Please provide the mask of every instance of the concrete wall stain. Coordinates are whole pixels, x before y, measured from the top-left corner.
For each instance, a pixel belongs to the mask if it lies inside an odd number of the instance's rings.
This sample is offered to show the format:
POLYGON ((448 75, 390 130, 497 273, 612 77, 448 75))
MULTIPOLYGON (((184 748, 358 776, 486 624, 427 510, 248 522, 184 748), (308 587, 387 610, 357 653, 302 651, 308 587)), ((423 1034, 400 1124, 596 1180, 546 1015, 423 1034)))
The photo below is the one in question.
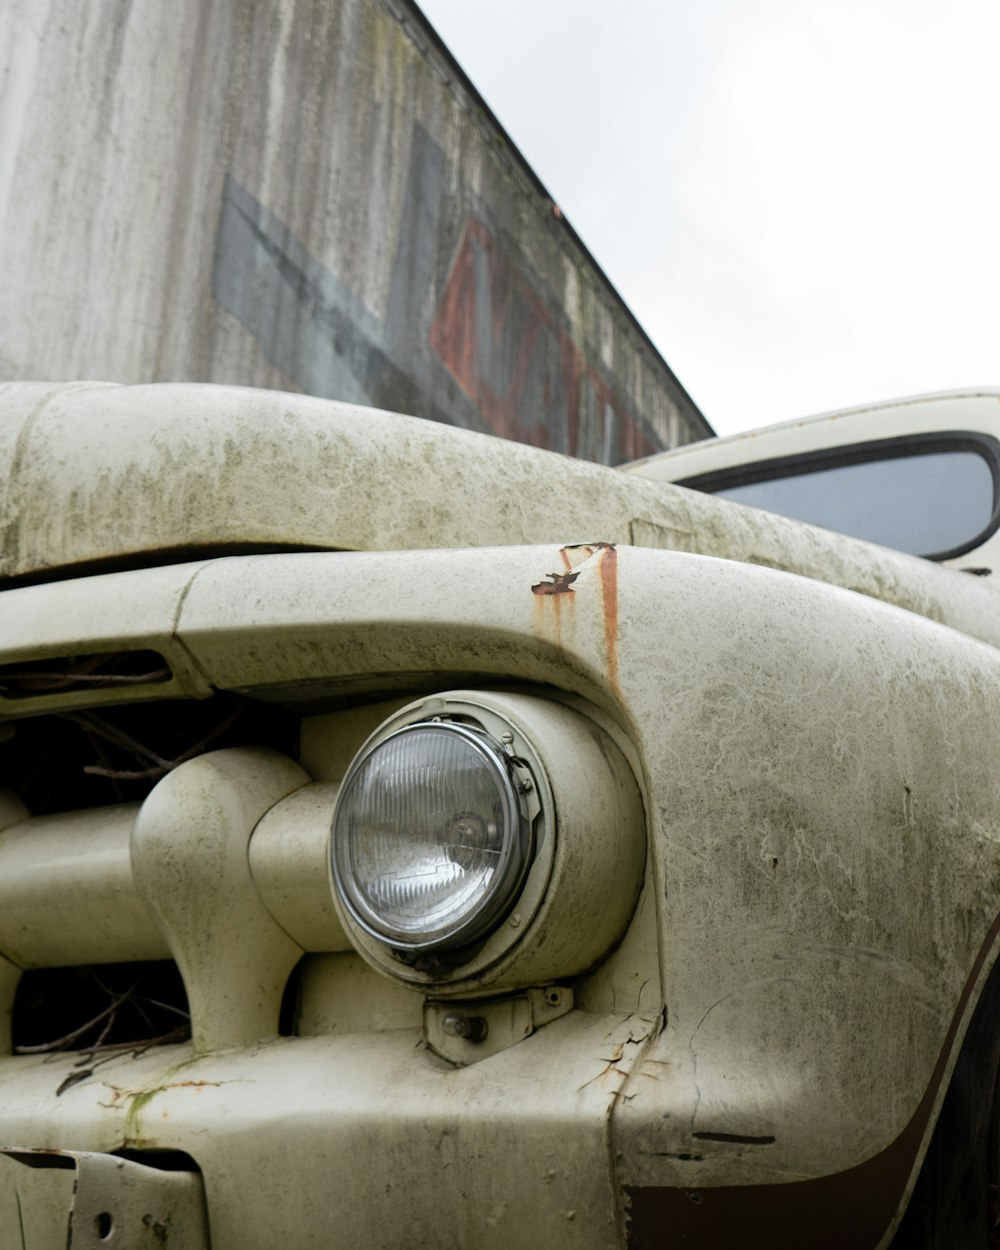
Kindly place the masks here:
POLYGON ((0 379, 214 382, 303 392, 415 415, 610 463, 711 434, 711 429, 417 9, 404 0, 177 1, 170 5, 76 5, 60 1, 20 31, 19 73, 0 80, 0 112, 12 121, 0 173, 0 256, 7 296, 0 304, 0 379))

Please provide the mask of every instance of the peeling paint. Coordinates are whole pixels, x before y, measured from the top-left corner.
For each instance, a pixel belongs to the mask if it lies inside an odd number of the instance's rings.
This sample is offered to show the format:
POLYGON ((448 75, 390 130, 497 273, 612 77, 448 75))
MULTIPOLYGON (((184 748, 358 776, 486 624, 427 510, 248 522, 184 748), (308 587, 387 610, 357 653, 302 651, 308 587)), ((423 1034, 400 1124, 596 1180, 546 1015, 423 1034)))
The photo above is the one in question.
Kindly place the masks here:
POLYGON ((572 583, 576 581, 579 575, 576 571, 567 573, 547 573, 549 580, 533 584, 531 588, 533 594, 541 596, 572 593, 572 583))
MULTIPOLYGON (((595 565, 600 583, 604 648, 607 667, 607 678, 612 689, 618 691, 618 589, 617 550, 614 543, 592 542, 561 547, 559 553, 565 571, 547 573, 548 580, 533 584, 531 590, 535 596, 559 596, 572 593, 574 584, 587 566, 595 565)), ((557 643, 561 643, 561 619, 559 610, 556 606, 554 624, 557 643)), ((536 616, 536 630, 545 624, 536 616)))

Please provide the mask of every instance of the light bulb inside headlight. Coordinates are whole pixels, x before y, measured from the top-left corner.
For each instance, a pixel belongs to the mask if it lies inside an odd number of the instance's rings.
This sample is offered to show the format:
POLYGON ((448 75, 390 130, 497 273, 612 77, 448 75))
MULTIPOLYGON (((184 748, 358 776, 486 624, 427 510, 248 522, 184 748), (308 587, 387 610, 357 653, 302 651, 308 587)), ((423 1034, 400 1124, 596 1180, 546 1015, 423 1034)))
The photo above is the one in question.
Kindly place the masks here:
POLYGON ((362 753, 345 776, 334 820, 332 851, 334 875, 341 898, 359 925, 372 935, 398 948, 416 951, 461 947, 484 935, 502 918, 523 878, 529 853, 530 834, 512 765, 501 745, 480 729, 449 721, 425 721, 403 727, 362 753))

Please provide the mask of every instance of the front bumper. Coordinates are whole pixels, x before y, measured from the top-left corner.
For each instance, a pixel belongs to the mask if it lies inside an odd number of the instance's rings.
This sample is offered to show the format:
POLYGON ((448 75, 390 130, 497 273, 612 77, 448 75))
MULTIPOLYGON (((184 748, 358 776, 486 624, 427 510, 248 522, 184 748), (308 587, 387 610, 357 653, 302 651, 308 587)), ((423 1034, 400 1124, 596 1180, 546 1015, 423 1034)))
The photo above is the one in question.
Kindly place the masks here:
POLYGON ((423 1047, 419 1030, 313 1038, 278 1039, 226 1053, 198 1056, 188 1047, 166 1047, 117 1059, 57 1094, 67 1077, 80 1073, 75 1056, 0 1061, 1 1138, 15 1144, 78 1151, 182 1152, 197 1164, 204 1182, 213 1249, 279 1245, 512 1247, 540 1240, 554 1246, 607 1247, 622 1245, 621 1213, 610 1175, 608 1115, 623 1082, 629 1055, 639 1053, 635 1024, 575 1011, 507 1051, 466 1069, 451 1068, 423 1047))

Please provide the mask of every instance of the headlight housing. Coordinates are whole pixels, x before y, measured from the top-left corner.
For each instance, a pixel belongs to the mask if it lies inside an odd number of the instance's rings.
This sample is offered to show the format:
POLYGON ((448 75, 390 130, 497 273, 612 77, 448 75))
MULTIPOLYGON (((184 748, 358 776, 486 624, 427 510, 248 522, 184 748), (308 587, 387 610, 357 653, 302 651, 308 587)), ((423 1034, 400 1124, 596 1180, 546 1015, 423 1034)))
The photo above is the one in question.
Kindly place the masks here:
POLYGON ((335 902, 345 931, 357 950, 381 972, 444 998, 549 984, 584 972, 605 957, 622 936, 635 907, 645 867, 645 816, 634 774, 612 734, 581 711, 551 699, 518 693, 455 691, 423 698, 391 715, 366 742, 344 775, 333 818, 330 857, 335 902))
POLYGON ((499 742, 480 727, 442 719, 418 722, 398 729, 360 754, 346 776, 337 806, 333 842, 333 871, 339 893, 357 923, 370 934, 403 951, 445 950, 465 946, 492 930, 506 914, 528 864, 532 840, 529 814, 523 798, 528 780, 499 742))

